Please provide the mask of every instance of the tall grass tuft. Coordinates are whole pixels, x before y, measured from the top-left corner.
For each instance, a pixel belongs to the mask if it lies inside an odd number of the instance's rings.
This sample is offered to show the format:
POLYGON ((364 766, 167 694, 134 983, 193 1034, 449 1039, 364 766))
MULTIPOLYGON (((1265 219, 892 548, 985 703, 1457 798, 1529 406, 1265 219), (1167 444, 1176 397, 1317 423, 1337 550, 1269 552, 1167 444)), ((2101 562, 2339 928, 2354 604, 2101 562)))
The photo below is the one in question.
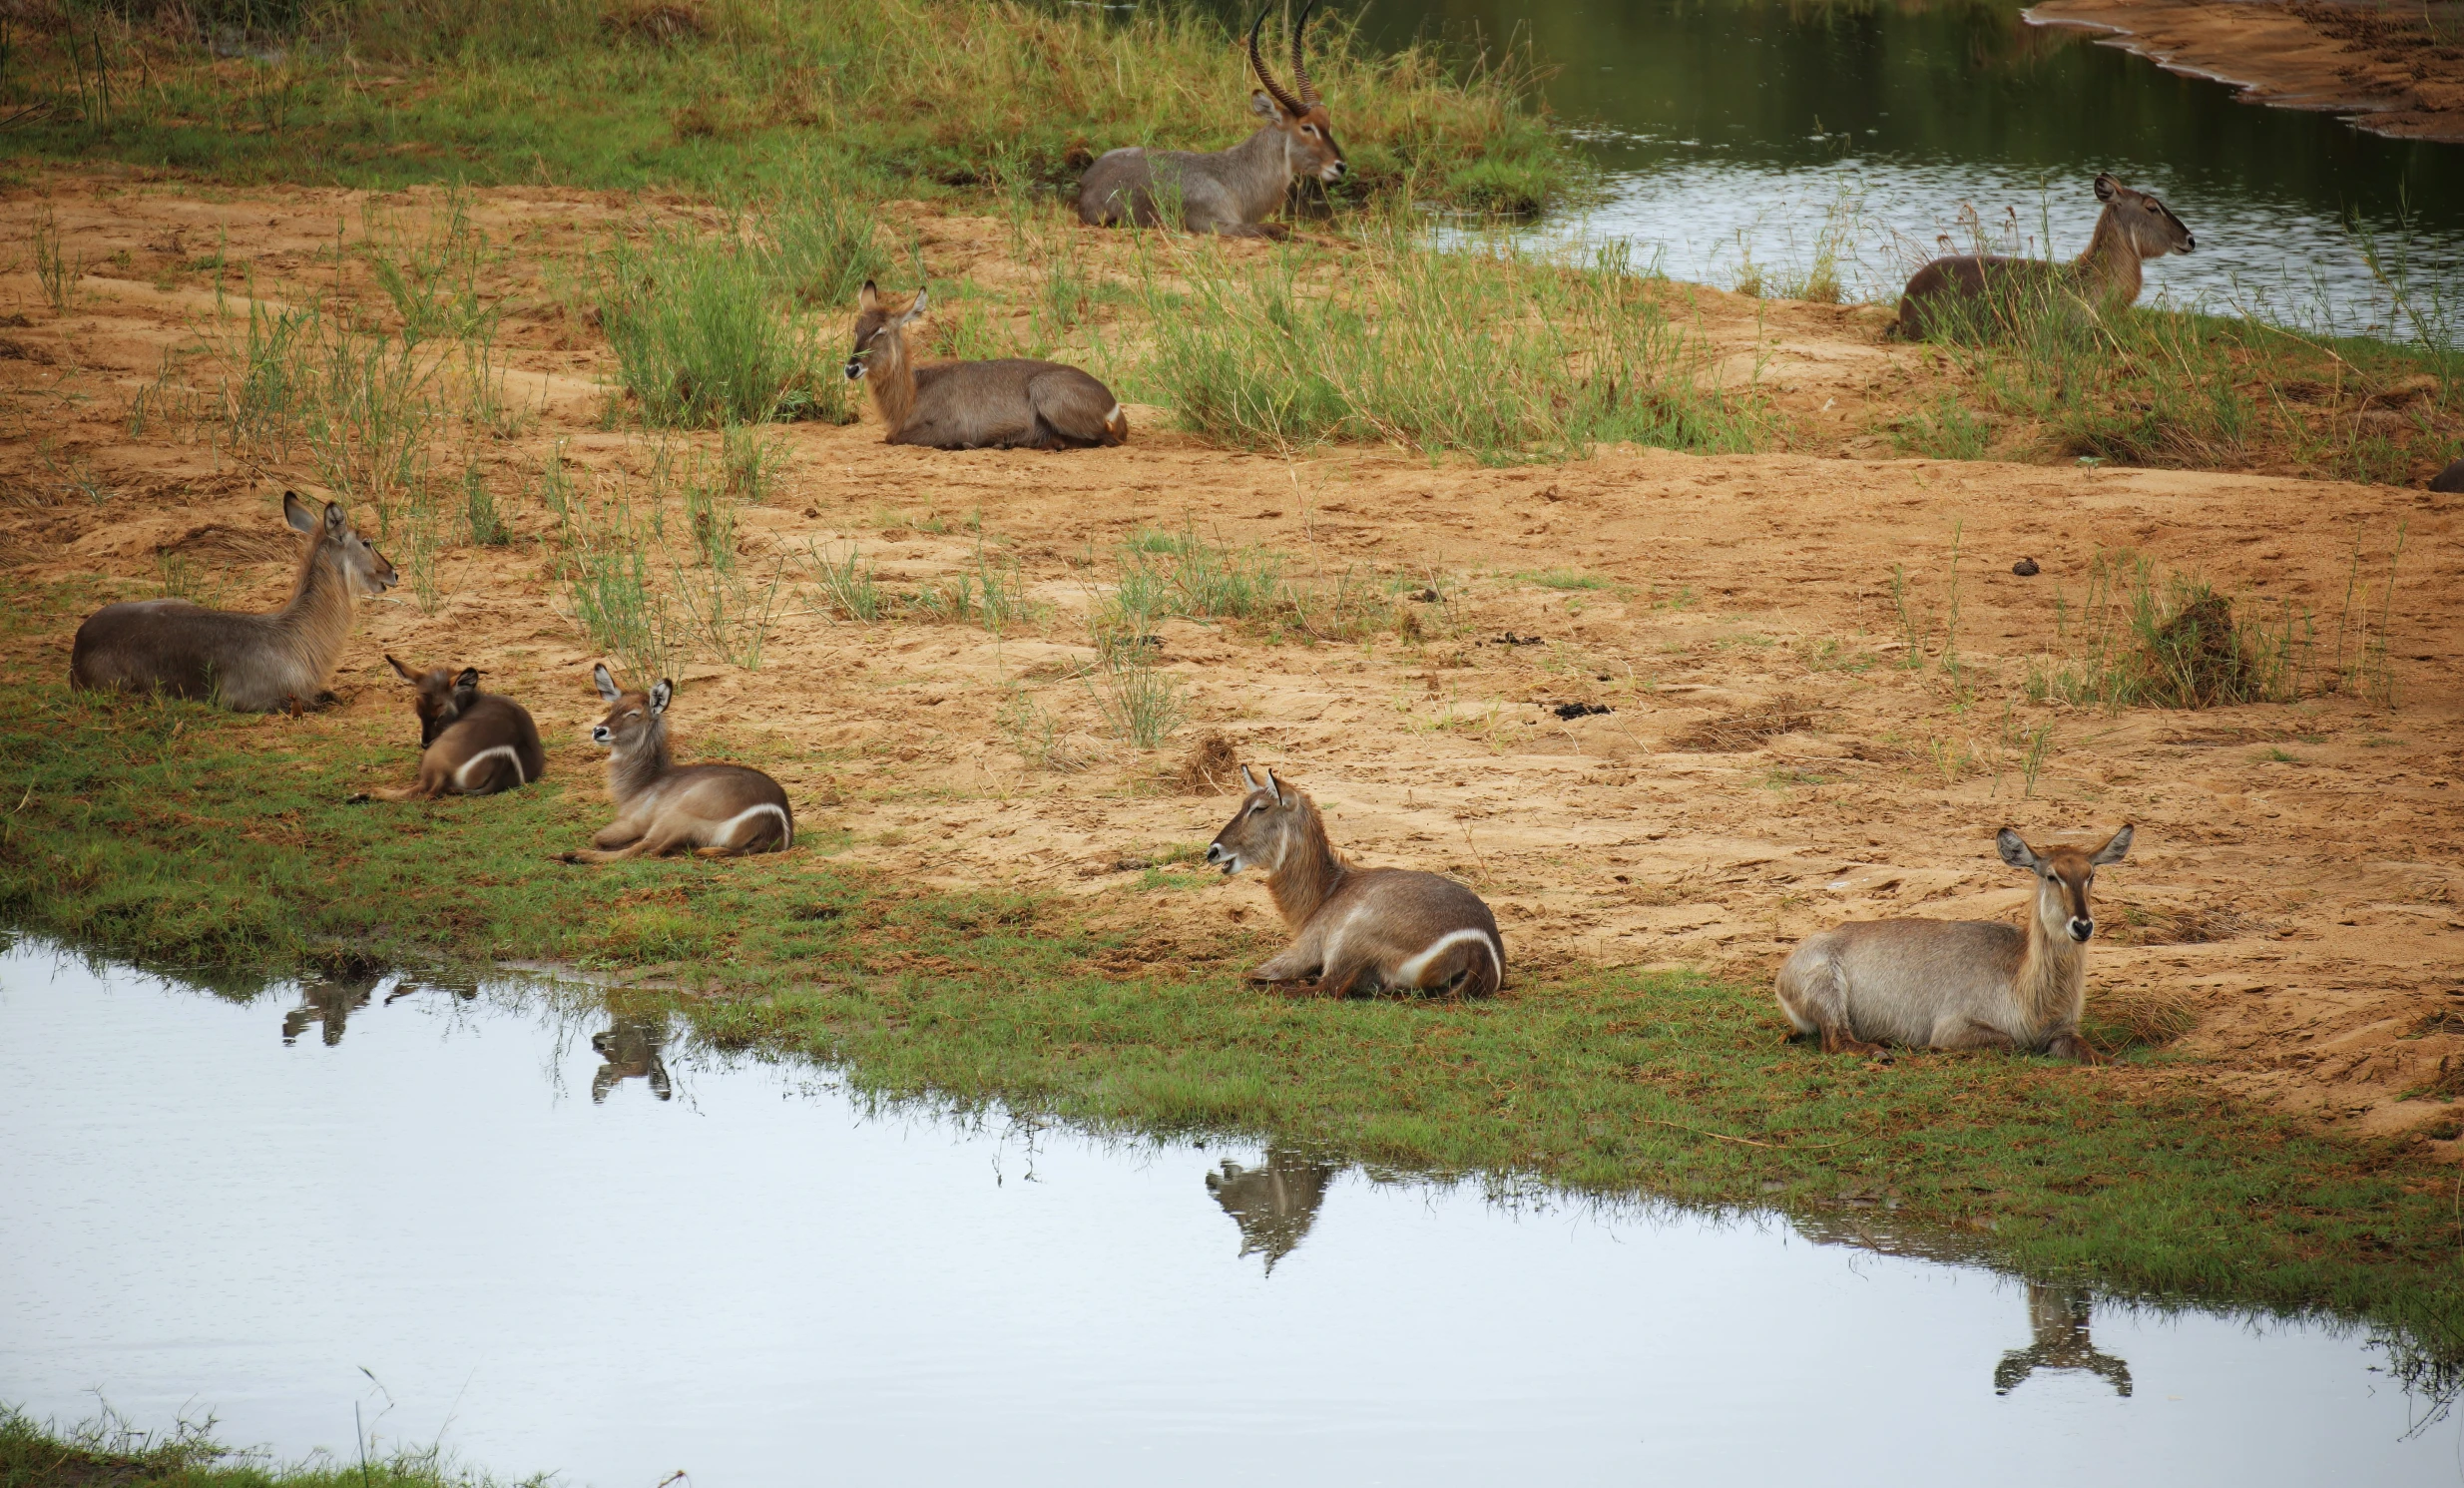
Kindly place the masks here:
POLYGON ((1157 665, 1150 645, 1100 645, 1098 659, 1083 680, 1109 734, 1142 750, 1157 748, 1188 719, 1187 699, 1180 681, 1157 665))
POLYGON ((1152 327, 1151 348, 1137 375, 1153 400, 1170 404, 1184 427, 1234 447, 1287 449, 1330 441, 1383 441, 1423 452, 1458 451, 1488 462, 1580 455, 1604 440, 1711 451, 1753 448, 1769 422, 1760 398, 1718 388, 1710 355, 1668 318, 1651 281, 1632 272, 1621 250, 1605 250, 1588 266, 1559 264, 1502 239, 1476 250, 1431 252, 1395 227, 1378 229, 1340 258, 1288 248, 1269 259, 1232 262, 1215 244, 1172 245, 1149 257, 1137 292, 1152 327))

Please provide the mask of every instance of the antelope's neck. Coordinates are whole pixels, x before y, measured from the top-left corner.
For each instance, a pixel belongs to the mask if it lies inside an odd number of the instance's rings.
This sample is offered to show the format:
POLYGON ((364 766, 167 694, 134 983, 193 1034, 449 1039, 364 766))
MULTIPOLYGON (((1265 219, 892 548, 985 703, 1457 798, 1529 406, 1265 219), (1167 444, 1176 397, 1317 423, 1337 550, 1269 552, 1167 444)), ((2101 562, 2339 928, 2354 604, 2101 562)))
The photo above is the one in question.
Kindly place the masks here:
POLYGON ((1294 931, 1306 924, 1335 892, 1348 871, 1348 866, 1326 839, 1321 822, 1312 814, 1301 843, 1267 878, 1267 887, 1280 915, 1294 931))
POLYGON ((878 343, 874 361, 867 365, 865 379, 877 409, 892 434, 903 429, 912 413, 916 399, 915 377, 902 332, 893 332, 878 343))
POLYGON ((674 766, 663 721, 654 723, 642 738, 629 746, 611 751, 607 768, 610 793, 621 804, 651 787, 674 766))
POLYGON ((1288 138, 1272 124, 1261 125, 1248 139, 1221 153, 1235 169, 1225 183, 1240 195, 1245 217, 1253 221, 1269 215, 1288 193, 1295 172, 1288 138))
POLYGON ((2076 1025, 2084 1002, 2086 944, 2072 940, 2067 933, 2047 929, 2040 905, 2031 905, 2027 944, 2013 990, 2028 1013, 2031 1025, 2040 1031, 2063 1025, 2076 1025))
POLYGON ((343 570, 340 550, 316 538, 302 557, 290 600, 269 618, 307 649, 330 660, 347 637, 353 606, 350 582, 343 570))
POLYGON ((2143 287, 2142 257, 2120 218, 2118 207, 2108 205, 2099 216, 2090 244, 2073 265, 2083 279, 2105 297, 2125 303, 2135 302, 2143 287))

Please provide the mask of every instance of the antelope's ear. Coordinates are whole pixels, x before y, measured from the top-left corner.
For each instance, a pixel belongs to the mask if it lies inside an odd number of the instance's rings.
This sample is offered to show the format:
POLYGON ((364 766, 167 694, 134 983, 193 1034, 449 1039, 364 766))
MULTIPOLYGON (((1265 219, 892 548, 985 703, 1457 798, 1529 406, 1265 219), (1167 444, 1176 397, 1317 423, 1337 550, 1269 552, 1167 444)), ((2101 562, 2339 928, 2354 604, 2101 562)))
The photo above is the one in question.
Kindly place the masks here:
POLYGON ((285 490, 283 494, 283 512, 286 523, 293 529, 304 534, 311 534, 315 531, 317 519, 312 509, 293 491, 285 490))
POLYGON ((348 527, 347 514, 338 502, 328 501, 325 506, 323 516, 323 525, 329 535, 340 536, 348 527))
POLYGON ((1244 763, 1239 766, 1240 778, 1245 792, 1253 793, 1260 788, 1249 767, 1244 763))
POLYGON ((612 703, 622 694, 603 662, 594 666, 593 678, 597 691, 604 701, 612 703))
POLYGON ((2006 826, 1997 833, 1997 846, 2001 859, 2010 865, 2033 871, 2041 871, 2042 859, 2024 840, 2016 830, 2006 826))
POLYGON ((476 692, 480 683, 480 673, 474 668, 465 668, 454 680, 453 689, 457 692, 476 692))
POLYGON ((664 713, 668 707, 673 697, 673 683, 667 679, 663 679, 651 689, 649 696, 652 716, 656 717, 664 713))
POLYGON ((1278 804, 1289 804, 1284 784, 1276 779, 1270 766, 1264 772, 1264 789, 1274 797, 1278 804))
POLYGON ((2094 184, 2095 195, 2100 202, 2111 202, 2122 188, 2118 180, 2109 173, 2104 173, 2097 177, 2094 184))
POLYGON ((920 286, 916 295, 908 308, 898 316, 896 323, 903 325, 913 321, 925 313, 927 307, 929 290, 927 286, 920 286))
POLYGON ((1269 95, 1262 91, 1252 91, 1251 109, 1262 118, 1271 121, 1282 121, 1285 116, 1269 95))
POLYGON ((2126 824, 2090 856, 2091 865, 2104 866, 2123 860, 2132 844, 2134 833, 2134 825, 2126 824))
POLYGON ((416 686, 420 678, 389 654, 384 654, 384 660, 389 666, 404 682, 416 686))
POLYGON ((868 312, 877 310, 879 306, 879 298, 876 284, 868 278, 860 288, 858 299, 859 309, 868 312))

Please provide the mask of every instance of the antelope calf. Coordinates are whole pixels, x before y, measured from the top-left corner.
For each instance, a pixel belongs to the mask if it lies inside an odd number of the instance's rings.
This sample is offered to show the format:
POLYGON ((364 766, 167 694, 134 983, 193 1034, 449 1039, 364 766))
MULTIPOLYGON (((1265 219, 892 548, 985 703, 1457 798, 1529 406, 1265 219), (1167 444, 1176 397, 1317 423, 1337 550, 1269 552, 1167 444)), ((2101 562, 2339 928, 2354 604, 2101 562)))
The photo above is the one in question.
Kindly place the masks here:
POLYGON ((405 788, 372 790, 367 795, 387 801, 429 800, 450 793, 481 795, 516 788, 544 776, 544 751, 532 717, 517 702, 479 691, 480 673, 468 667, 455 674, 441 667, 418 674, 388 654, 383 659, 400 678, 416 690, 414 706, 421 725, 422 751, 416 784, 405 788))
POLYGON ((1336 996, 1377 991, 1451 991, 1465 995, 1491 994, 1503 984, 1504 952, 1493 914, 1481 899, 1461 883, 1424 871, 1355 868, 1329 843, 1321 815, 1307 794, 1265 771, 1262 783, 1243 765, 1240 774, 1247 793, 1236 813, 1212 842, 1206 859, 1231 875, 1247 865, 1261 867, 1276 908, 1296 935, 1291 945, 1250 972, 1252 981, 1281 982, 1317 977, 1320 992, 1336 996))
POLYGON ((1996 841, 2003 861, 2037 875, 2037 894, 2025 929, 1995 921, 1888 920, 1845 924, 1802 940, 1781 967, 1774 986, 1778 1005, 1800 1036, 1817 1035, 1825 1053, 1879 1054, 1883 1045, 1949 1050, 1983 1048, 2023 1050, 2093 1063, 2097 1056, 2078 1031, 2084 1006, 2086 945, 2095 930, 2090 895, 2096 869, 2123 860, 2134 833, 2127 824, 2093 851, 2062 845, 2040 855, 2013 828, 2001 828, 1996 841))
POLYGON ((1936 258, 1916 271, 1905 286, 1895 330, 1903 338, 1920 339, 1963 318, 2006 329, 2024 306, 2065 297, 2096 315, 2131 305, 2143 290, 2143 260, 2195 249, 2195 238, 2181 220, 2155 196, 2126 187, 2108 173, 2095 180, 2095 196, 2104 204, 2087 248, 2071 263, 1993 255, 1959 255, 1936 258))
POLYGON ((954 449, 1023 447, 1049 450, 1123 444, 1130 428, 1122 405, 1105 384, 1083 370, 1055 362, 1018 358, 911 365, 903 328, 925 312, 928 291, 921 287, 904 311, 889 311, 869 279, 860 291, 853 349, 844 369, 847 379, 864 381, 888 430, 884 442, 954 449))
POLYGON ((379 595, 399 581, 393 566, 358 534, 339 504, 327 501, 320 516, 293 492, 284 491, 283 508, 287 524, 310 539, 298 563, 292 596, 285 606, 268 614, 215 611, 178 598, 125 602, 101 609, 82 624, 73 643, 70 678, 75 687, 208 701, 242 713, 295 710, 322 701, 324 682, 348 637, 356 597, 379 595))
POLYGON ((1303 64, 1302 41, 1313 0, 1309 0, 1290 36, 1290 67, 1297 94, 1287 91, 1272 78, 1258 51, 1258 34, 1267 13, 1262 8, 1247 38, 1248 64, 1264 90, 1252 94, 1252 109, 1265 121, 1245 142, 1219 152, 1152 151, 1138 147, 1119 148, 1099 158, 1083 176, 1077 212, 1088 226, 1160 226, 1175 220, 1188 230, 1236 237, 1274 236, 1260 224, 1284 204, 1294 179, 1307 175, 1329 184, 1343 177, 1347 165, 1331 134, 1330 118, 1303 64))
POLYGON ((619 813, 616 821, 593 836, 593 849, 564 853, 564 861, 594 863, 690 850, 708 858, 786 849, 792 843, 792 812, 782 787, 760 770, 730 764, 675 765, 668 745, 666 716, 674 685, 664 679, 646 693, 620 690, 604 664, 594 667, 594 683, 610 711, 592 731, 593 741, 609 746, 608 783, 619 813))

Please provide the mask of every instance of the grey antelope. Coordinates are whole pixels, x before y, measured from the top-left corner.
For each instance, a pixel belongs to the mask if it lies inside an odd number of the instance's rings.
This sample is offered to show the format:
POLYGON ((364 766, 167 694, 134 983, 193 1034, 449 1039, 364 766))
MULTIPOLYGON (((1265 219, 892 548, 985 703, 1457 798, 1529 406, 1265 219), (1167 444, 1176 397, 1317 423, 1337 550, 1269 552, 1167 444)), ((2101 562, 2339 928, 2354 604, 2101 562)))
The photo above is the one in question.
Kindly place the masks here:
POLYGON ((658 856, 689 849, 706 858, 784 849, 792 844, 792 812, 782 787, 758 769, 731 764, 675 765, 668 743, 666 716, 674 686, 664 678, 647 693, 619 690, 604 663, 594 668, 594 683, 610 710, 592 732, 592 740, 611 748, 606 778, 619 813, 616 821, 593 836, 593 848, 562 854, 568 862, 606 862, 642 855, 658 856))
POLYGON ((1979 330, 2008 326, 2018 312, 2032 303, 2050 303, 2063 296, 2097 314, 2130 306, 2143 290, 2143 260, 2195 249, 2195 238, 2181 220, 2155 196, 2126 187, 2109 174, 2098 175, 2094 190, 2103 207, 2086 249, 2071 263, 1993 255, 1956 255, 1936 258, 1916 271, 1905 286, 1895 330, 1903 338, 1918 339, 1968 320, 1979 330))
POLYGON ((1253 981, 1280 982, 1317 977, 1320 991, 1337 996, 1380 990, 1451 990, 1468 996, 1495 992, 1502 984, 1505 956, 1493 913, 1469 887, 1424 871, 1355 867, 1330 845, 1319 810, 1305 793, 1266 770, 1261 783, 1244 764, 1240 774, 1247 793, 1238 810, 1212 842, 1206 859, 1230 876, 1245 866, 1261 867, 1277 910, 1296 934, 1291 945, 1248 973, 1253 981))
POLYGON ((2036 875, 2037 890, 2025 930, 2002 922, 1899 919, 1845 924, 1804 939, 1781 965, 1774 987, 1778 1005, 1799 1035, 1817 1035, 1825 1052, 1879 1053, 1882 1045, 1942 1049, 2000 1048, 2036 1051, 2092 1063, 2097 1057, 2078 1030, 2084 1008, 2086 944, 2095 930, 2090 895, 2096 869, 2123 860, 2134 833, 2127 824, 2095 850, 2063 845, 2039 854, 2012 828, 2002 827, 1996 841, 2002 860, 2036 875))
POLYGON ((1261 9, 1248 36, 1246 57, 1263 91, 1252 93, 1252 109, 1265 121, 1246 141, 1220 152, 1151 151, 1137 146, 1113 150, 1095 161, 1083 178, 1077 207, 1082 222, 1091 226, 1159 226, 1176 217, 1187 230, 1240 237, 1272 237, 1260 224, 1282 206, 1296 177, 1310 176, 1329 184, 1343 177, 1347 165, 1332 135, 1329 116, 1303 63, 1303 35, 1314 0, 1310 0, 1290 33, 1290 69, 1297 93, 1286 91, 1272 78, 1258 51, 1258 33, 1267 13, 1261 9))
POLYGON ((844 369, 847 379, 864 381, 888 430, 884 442, 954 449, 1021 447, 1055 449, 1123 444, 1130 429, 1121 403, 1101 381, 1081 369, 1048 361, 1014 358, 912 365, 903 329, 925 312, 928 291, 922 287, 903 311, 888 310, 871 280, 862 285, 852 351, 844 369))
POLYGON ((127 602, 108 606, 82 623, 73 643, 70 675, 73 686, 208 701, 243 713, 294 710, 326 700, 322 685, 347 640, 356 597, 379 595, 399 581, 393 566, 358 534, 339 504, 327 501, 320 516, 293 492, 283 492, 283 511, 289 526, 308 537, 288 604, 268 614, 215 611, 178 598, 127 602))
POLYGON ((478 670, 465 667, 457 674, 440 667, 416 673, 388 654, 383 659, 400 678, 415 689, 414 707, 421 724, 422 753, 414 786, 367 791, 369 797, 391 801, 427 800, 451 793, 481 795, 516 788, 544 776, 545 755, 534 721, 526 710, 506 697, 480 692, 478 670))

